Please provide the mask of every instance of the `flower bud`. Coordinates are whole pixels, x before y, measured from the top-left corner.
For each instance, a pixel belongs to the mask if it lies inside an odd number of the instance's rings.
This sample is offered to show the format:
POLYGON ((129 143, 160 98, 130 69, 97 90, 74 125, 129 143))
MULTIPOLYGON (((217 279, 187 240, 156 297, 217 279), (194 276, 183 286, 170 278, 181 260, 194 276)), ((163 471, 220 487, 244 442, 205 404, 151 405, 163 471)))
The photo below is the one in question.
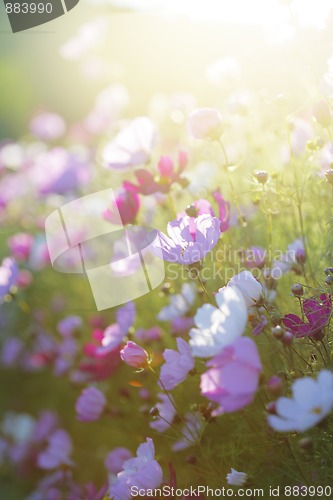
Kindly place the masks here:
POLYGON ((302 285, 298 283, 291 285, 291 290, 294 296, 299 297, 303 296, 304 294, 304 289, 302 285))
POLYGON ((135 368, 145 368, 148 363, 148 354, 143 348, 139 346, 135 343, 129 340, 124 347, 120 352, 120 357, 126 364, 135 368))
POLYGON ((332 286, 333 284, 333 277, 332 275, 328 275, 325 281, 325 282, 328 286, 332 286))
POLYGON ((281 378, 275 375, 271 377, 270 378, 267 383, 267 388, 271 395, 278 395, 280 394, 283 387, 283 382, 281 378))
POLYGON ((272 402, 267 403, 266 406, 266 411, 270 414, 276 414, 276 406, 275 402, 272 401, 272 402))
POLYGON ((283 338, 285 332, 284 328, 279 325, 278 325, 273 328, 272 329, 272 334, 275 338, 280 340, 281 339, 283 338))
POLYGON ((268 179, 268 175, 267 171, 261 170, 263 171, 260 171, 256 172, 255 176, 256 178, 259 183, 264 184, 266 183, 268 179))
POLYGON ((302 264, 306 261, 306 254, 304 250, 305 249, 300 248, 296 250, 295 256, 297 263, 302 264))
POLYGON ((281 339, 283 344, 287 345, 291 345, 292 344, 294 339, 294 335, 289 331, 286 331, 281 339))
POLYGON ((311 437, 303 437, 305 438, 301 438, 298 442, 299 447, 304 450, 311 451, 313 448, 313 441, 311 437))

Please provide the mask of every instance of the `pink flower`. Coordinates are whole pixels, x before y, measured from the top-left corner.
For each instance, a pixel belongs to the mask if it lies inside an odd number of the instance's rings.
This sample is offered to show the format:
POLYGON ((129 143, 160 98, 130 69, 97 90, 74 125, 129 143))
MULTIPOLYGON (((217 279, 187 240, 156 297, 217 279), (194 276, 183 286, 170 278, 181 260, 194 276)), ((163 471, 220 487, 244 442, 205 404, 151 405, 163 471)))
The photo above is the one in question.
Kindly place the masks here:
POLYGON ((213 196, 218 205, 219 211, 220 227, 221 233, 222 233, 228 230, 230 225, 230 202, 226 201, 222 195, 219 189, 214 192, 213 191, 213 196))
POLYGON ((118 210, 106 209, 103 214, 104 218, 115 224, 117 224, 119 220, 119 214, 123 225, 134 223, 138 212, 140 207, 140 200, 138 195, 134 187, 128 182, 124 182, 123 187, 118 190, 116 194, 115 202, 118 210))
POLYGON ((236 411, 246 406, 252 402, 259 383, 259 377, 262 367, 256 345, 253 340, 247 337, 240 337, 233 344, 226 347, 217 355, 207 363, 208 371, 201 376, 201 393, 208 399, 217 403, 219 406, 212 414, 213 416, 236 411))
POLYGON ((65 123, 62 117, 57 114, 48 112, 39 114, 33 118, 30 123, 30 131, 36 136, 45 141, 57 139, 64 135, 66 127, 65 123))
POLYGON ((143 348, 139 346, 135 343, 129 340, 124 347, 120 352, 120 357, 126 364, 135 368, 143 368, 147 366, 148 360, 148 354, 143 348))
POLYGON ((105 459, 104 464, 108 471, 114 474, 118 474, 122 470, 124 463, 128 460, 133 456, 129 449, 122 447, 117 447, 110 452, 105 459))
POLYGON ((34 238, 32 235, 25 233, 17 233, 8 239, 7 243, 11 253, 13 257, 19 261, 26 261, 28 258, 32 249, 34 238))
POLYGON ((297 338, 307 337, 308 336, 321 339, 323 335, 323 330, 328 324, 332 310, 332 296, 327 294, 322 294, 320 297, 320 303, 314 298, 303 300, 303 309, 308 322, 305 322, 295 314, 289 314, 285 315, 282 321, 285 327, 289 329, 297 338))
POLYGON ((188 131, 190 135, 194 138, 199 139, 205 139, 207 138, 218 139, 222 132, 222 118, 220 113, 218 110, 211 108, 199 108, 199 109, 192 111, 189 116, 187 122, 188 131))
POLYGON ((161 484, 163 477, 162 470, 159 464, 154 458, 155 451, 153 442, 151 438, 147 438, 145 443, 142 443, 137 450, 137 456, 126 461, 124 464, 122 472, 118 473, 116 480, 111 484, 110 491, 111 497, 115 500, 130 500, 131 496, 131 487, 136 486, 137 488, 145 490, 157 488, 161 484))
POLYGON ((194 220, 189 217, 183 217, 168 223, 167 229, 169 237, 159 231, 153 245, 156 250, 156 255, 170 262, 175 262, 186 265, 200 261, 217 243, 220 236, 220 221, 216 218, 204 213, 194 220))
POLYGON ((77 400, 75 406, 78 420, 85 421, 95 421, 99 419, 105 408, 107 402, 105 396, 101 391, 94 387, 88 387, 83 390, 81 394, 77 400))
POLYGON ((165 349, 163 356, 166 362, 161 368, 160 377, 162 383, 165 389, 169 391, 173 389, 179 384, 185 380, 188 373, 190 371, 194 368, 194 359, 193 359, 190 346, 180 337, 176 339, 179 352, 169 349, 165 349))
POLYGON ((138 117, 131 121, 105 148, 103 154, 103 158, 105 167, 120 171, 135 167, 149 162, 151 158, 152 153, 155 143, 156 134, 155 127, 151 120, 147 117, 138 117))
POLYGON ((48 445, 45 451, 41 452, 37 457, 37 464, 40 468, 45 469, 52 469, 57 468, 63 465, 67 465, 71 466, 73 463, 69 456, 72 450, 72 444, 71 439, 69 435, 65 430, 60 429, 51 434, 48 440, 48 445))

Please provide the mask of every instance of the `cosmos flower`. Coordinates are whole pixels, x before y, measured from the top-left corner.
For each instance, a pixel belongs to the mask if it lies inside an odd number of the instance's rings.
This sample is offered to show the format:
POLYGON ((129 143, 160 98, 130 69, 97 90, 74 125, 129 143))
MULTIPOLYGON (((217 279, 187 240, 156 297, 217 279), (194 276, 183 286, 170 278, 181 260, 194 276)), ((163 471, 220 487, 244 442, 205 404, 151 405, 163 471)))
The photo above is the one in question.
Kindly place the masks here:
POLYGON ((246 305, 242 294, 239 290, 239 287, 227 286, 220 290, 215 296, 218 308, 210 304, 205 304, 197 310, 194 320, 197 327, 190 330, 190 345, 192 349, 192 354, 196 357, 211 357, 219 353, 223 348, 231 343, 243 334, 246 325, 248 313, 246 305))
POLYGON ((328 324, 332 310, 332 296, 327 294, 321 294, 319 302, 314 298, 303 300, 303 310, 308 322, 304 321, 295 314, 286 314, 282 320, 285 327, 293 333, 297 338, 308 337, 308 336, 320 339, 323 335, 323 330, 328 324))
POLYGON ((46 449, 37 456, 37 464, 40 468, 45 469, 54 469, 64 465, 70 466, 74 464, 73 463, 69 456, 72 450, 72 442, 70 437, 68 433, 62 429, 57 429, 48 439, 48 445, 46 449))
POLYGON ((218 139, 222 132, 222 118, 220 113, 217 109, 211 108, 200 108, 191 112, 188 117, 187 124, 188 131, 191 136, 196 139, 205 139, 207 138, 218 139))
POLYGON ((181 432, 183 436, 183 438, 172 445, 172 451, 180 451, 186 449, 191 446, 195 445, 200 439, 202 428, 202 420, 200 416, 196 413, 189 413, 185 415, 185 424, 183 427, 181 432))
POLYGON ((227 285, 229 287, 236 287, 242 294, 247 307, 253 307, 260 298, 262 294, 262 286, 254 277, 250 272, 245 270, 231 278, 227 285))
POLYGON ((217 243, 220 236, 220 220, 207 214, 203 214, 192 221, 190 217, 186 216, 168 223, 167 230, 169 237, 159 231, 156 238, 152 246, 157 249, 156 255, 160 257, 162 253, 163 260, 188 265, 199 261, 204 258, 207 253, 212 250, 217 243))
POLYGON ((162 308, 157 317, 161 321, 166 321, 173 320, 177 318, 182 317, 187 313, 193 304, 196 297, 196 286, 192 283, 183 283, 180 294, 173 294, 169 296, 169 305, 162 308))
POLYGON ((118 189, 115 195, 115 199, 116 209, 108 208, 104 211, 103 215, 106 220, 108 220, 114 224, 119 224, 119 215, 123 225, 130 224, 134 223, 138 212, 140 207, 140 200, 138 195, 135 190, 129 182, 124 182, 122 187, 118 189))
POLYGON ((106 457, 104 463, 105 466, 108 471, 114 474, 118 474, 123 468, 124 462, 133 457, 131 452, 128 448, 122 447, 117 447, 112 450, 106 457))
POLYGON ((78 420, 85 421, 95 421, 99 419, 103 412, 105 408, 107 402, 104 394, 99 390, 95 387, 90 386, 84 389, 77 400, 75 406, 78 420))
POLYGON ((141 347, 132 341, 128 341, 120 352, 120 356, 123 361, 128 365, 132 367, 140 369, 146 367, 148 362, 148 353, 141 347))
POLYGON ((45 113, 41 113, 32 118, 30 122, 30 131, 36 136, 41 139, 45 141, 55 140, 59 138, 65 134, 66 126, 64 120, 60 115, 54 113, 46 112, 45 113))
POLYGON ((317 424, 327 416, 331 411, 333 407, 333 372, 326 370, 320 370, 317 380, 307 377, 302 378, 295 381, 292 386, 292 398, 280 397, 275 404, 275 415, 268 415, 267 419, 270 426, 276 431, 283 432, 293 431, 304 432, 317 424))
POLYGON ((11 253, 14 258, 19 261, 25 261, 28 259, 33 246, 34 241, 34 237, 27 233, 18 233, 7 239, 7 243, 11 253))
POLYGON ((176 340, 178 349, 178 352, 171 349, 165 349, 163 356, 165 360, 165 364, 161 368, 160 379, 165 389, 169 391, 173 389, 182 382, 184 381, 189 371, 191 371, 194 367, 194 360, 192 356, 191 349, 187 343, 182 338, 178 337, 176 340))
POLYGON ((155 126, 149 118, 144 116, 133 119, 106 147, 103 152, 103 158, 104 166, 115 170, 122 171, 147 163, 150 161, 155 142, 156 136, 155 126))
POLYGON ((158 417, 149 424, 151 428, 159 432, 163 432, 170 427, 173 422, 174 416, 175 418, 176 411, 174 406, 167 395, 163 393, 159 393, 157 398, 161 401, 156 404, 154 408, 158 411, 158 417))
POLYGON ((115 500, 129 500, 131 497, 131 487, 136 486, 145 490, 157 488, 161 483, 163 478, 162 470, 158 462, 154 459, 155 451, 153 442, 151 438, 147 438, 145 442, 138 447, 136 457, 126 460, 123 466, 123 470, 117 474, 115 481, 111 483, 110 492, 111 497, 115 500))
POLYGON ((231 468, 231 472, 227 474, 226 478, 229 485, 236 486, 241 486, 245 484, 247 480, 248 477, 246 473, 236 471, 235 469, 231 468))
POLYGON ((211 414, 215 416, 225 413, 234 412, 246 406, 252 402, 259 383, 259 377, 262 367, 255 341, 247 337, 242 337, 235 340, 233 344, 227 346, 216 356, 207 363, 208 371, 201 376, 201 394, 211 401, 218 403, 219 407, 211 414))

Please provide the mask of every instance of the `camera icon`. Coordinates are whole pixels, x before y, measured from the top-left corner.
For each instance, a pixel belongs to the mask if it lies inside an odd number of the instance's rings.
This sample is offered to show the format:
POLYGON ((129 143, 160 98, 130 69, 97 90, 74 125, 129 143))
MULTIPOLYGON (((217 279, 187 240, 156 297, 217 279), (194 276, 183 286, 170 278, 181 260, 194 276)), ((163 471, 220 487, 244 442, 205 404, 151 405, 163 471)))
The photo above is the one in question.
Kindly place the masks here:
POLYGON ((117 207, 114 191, 110 188, 67 203, 50 214, 45 221, 45 230, 48 249, 51 262, 54 269, 64 273, 85 273, 88 278, 96 305, 97 310, 102 310, 120 305, 147 294, 161 284, 165 277, 164 260, 156 252, 156 248, 151 247, 158 235, 157 229, 138 226, 128 226, 124 227, 117 207), (112 223, 103 218, 103 211, 111 205, 114 216, 112 223))

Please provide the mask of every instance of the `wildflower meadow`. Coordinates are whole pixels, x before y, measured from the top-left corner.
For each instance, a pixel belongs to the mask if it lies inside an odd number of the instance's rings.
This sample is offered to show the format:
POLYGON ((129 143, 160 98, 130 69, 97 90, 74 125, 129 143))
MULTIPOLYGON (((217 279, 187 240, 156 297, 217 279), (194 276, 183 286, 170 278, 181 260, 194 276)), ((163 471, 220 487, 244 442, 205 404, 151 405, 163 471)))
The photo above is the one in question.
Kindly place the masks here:
POLYGON ((244 11, 213 1, 204 6, 197 2, 119 2, 111 1, 82 3, 65 16, 28 35, 3 34, 0 65, 3 82, 0 127, 0 371, 1 375, 0 422, 0 500, 128 500, 132 498, 333 498, 333 331, 331 326, 333 274, 333 10, 312 2, 267 0, 251 10, 247 2, 238 2, 244 11))

